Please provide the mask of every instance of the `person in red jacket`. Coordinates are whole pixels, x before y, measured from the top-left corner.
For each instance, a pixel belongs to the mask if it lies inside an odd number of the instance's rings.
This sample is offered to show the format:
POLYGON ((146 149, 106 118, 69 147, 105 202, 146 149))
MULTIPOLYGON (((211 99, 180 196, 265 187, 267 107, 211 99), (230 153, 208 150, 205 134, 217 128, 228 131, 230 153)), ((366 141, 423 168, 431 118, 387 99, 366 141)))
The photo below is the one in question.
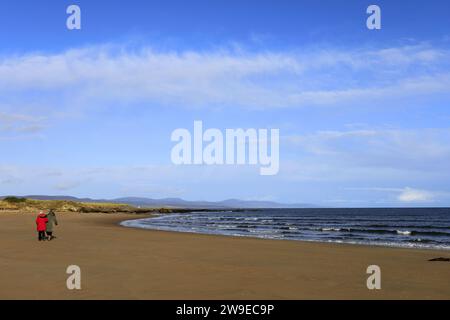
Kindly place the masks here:
POLYGON ((47 239, 46 234, 46 226, 48 222, 48 219, 46 215, 41 211, 38 216, 36 220, 37 229, 38 233, 38 239, 39 241, 43 241, 47 239))

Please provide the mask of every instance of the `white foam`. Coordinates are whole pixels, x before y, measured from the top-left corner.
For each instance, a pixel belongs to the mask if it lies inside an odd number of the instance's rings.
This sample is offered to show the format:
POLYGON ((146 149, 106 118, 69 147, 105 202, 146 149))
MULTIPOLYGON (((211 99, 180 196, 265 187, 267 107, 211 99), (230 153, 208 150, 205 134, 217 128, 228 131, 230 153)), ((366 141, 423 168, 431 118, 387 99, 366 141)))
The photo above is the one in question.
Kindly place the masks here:
MULTIPOLYGON (((208 226, 188 225, 180 224, 180 219, 184 221, 192 217, 188 214, 173 214, 169 215, 164 215, 156 217, 136 220, 122 221, 121 226, 154 230, 194 233, 209 234, 216 234, 229 236, 262 238, 271 239, 283 239, 283 235, 279 234, 283 230, 257 229, 250 228, 245 230, 247 233, 234 230, 222 230, 226 228, 234 227, 233 222, 230 224, 225 223, 218 225, 213 224, 208 226)), ((313 242, 320 242, 343 243, 365 245, 376 246, 397 247, 450 250, 449 243, 437 244, 426 243, 426 239, 418 239, 413 242, 412 241, 398 242, 382 241, 347 239, 325 239, 329 235, 323 234, 317 239, 309 238, 309 233, 303 233, 293 238, 286 237, 290 240, 313 242)), ((323 231, 340 231, 342 228, 330 227, 318 227, 310 230, 323 231)), ((404 236, 412 235, 412 231, 406 230, 398 230, 393 229, 398 234, 404 236)), ((245 220, 258 220, 258 218, 246 217, 245 220)), ((289 230, 295 230, 295 227, 290 227, 289 230)), ((347 230, 346 227, 341 230, 347 230)), ((285 225, 293 225, 289 223, 285 225)))
POLYGON ((342 229, 338 228, 321 228, 321 231, 339 231, 342 229))

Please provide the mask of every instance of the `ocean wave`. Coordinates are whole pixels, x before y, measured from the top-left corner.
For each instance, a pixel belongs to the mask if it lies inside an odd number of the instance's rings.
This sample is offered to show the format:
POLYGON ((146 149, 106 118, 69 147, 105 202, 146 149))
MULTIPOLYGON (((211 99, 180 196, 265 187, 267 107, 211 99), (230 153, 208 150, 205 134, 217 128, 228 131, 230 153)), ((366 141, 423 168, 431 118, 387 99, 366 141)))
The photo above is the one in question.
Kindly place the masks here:
POLYGON ((294 211, 274 211, 229 213, 224 212, 173 214, 122 222, 122 226, 155 230, 210 234, 271 239, 341 243, 419 248, 450 249, 450 220, 450 210, 448 210, 448 219, 442 215, 434 215, 425 210, 429 219, 413 215, 380 216, 384 211, 381 209, 369 212, 379 212, 370 216, 355 216, 320 214, 321 210, 316 210, 318 216, 301 217, 294 211))
POLYGON ((367 225, 354 225, 351 227, 359 227, 380 228, 401 228, 422 229, 437 229, 450 230, 450 225, 446 226, 438 225, 430 225, 406 224, 394 224, 396 225, 388 224, 369 224, 367 225))
POLYGON ((450 233, 438 231, 428 231, 406 230, 380 229, 353 228, 345 228, 325 227, 320 228, 312 228, 311 230, 321 231, 326 232, 334 231, 335 232, 360 233, 379 234, 387 234, 410 235, 421 235, 425 236, 446 237, 450 237, 450 233))
POLYGON ((341 228, 320 228, 320 230, 325 232, 332 231, 337 231, 337 232, 341 231, 341 228))

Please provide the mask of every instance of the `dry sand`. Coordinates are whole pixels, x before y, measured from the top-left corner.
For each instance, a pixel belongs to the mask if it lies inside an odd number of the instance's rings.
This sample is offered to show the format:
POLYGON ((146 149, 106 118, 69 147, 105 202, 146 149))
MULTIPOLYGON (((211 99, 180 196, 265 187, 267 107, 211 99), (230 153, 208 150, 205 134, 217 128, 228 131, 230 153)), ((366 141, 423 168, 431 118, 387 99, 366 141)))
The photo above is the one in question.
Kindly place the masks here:
POLYGON ((84 214, 66 213, 58 214, 60 225, 54 229, 58 239, 51 242, 37 242, 33 215, 22 213, 1 213, 0 254, 0 299, 450 299, 450 262, 428 262, 432 258, 450 256, 450 251, 440 251, 403 249, 347 245, 311 243, 189 234, 131 229, 118 226, 118 222, 135 217, 128 215, 84 214), (82 271, 82 291, 69 291, 66 287, 66 268, 70 265, 79 265, 82 271), (382 290, 368 290, 366 286, 366 267, 373 264, 380 265, 382 272, 382 290))

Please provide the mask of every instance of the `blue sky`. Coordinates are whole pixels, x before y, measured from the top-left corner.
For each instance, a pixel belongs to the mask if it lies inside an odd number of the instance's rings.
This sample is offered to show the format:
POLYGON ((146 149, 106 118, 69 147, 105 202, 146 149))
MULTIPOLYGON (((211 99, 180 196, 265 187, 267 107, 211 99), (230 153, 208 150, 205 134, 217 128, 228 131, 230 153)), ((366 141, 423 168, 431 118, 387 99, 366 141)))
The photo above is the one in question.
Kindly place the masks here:
POLYGON ((0 149, 0 194, 59 194, 107 198, 123 196, 178 197, 193 200, 219 200, 234 198, 313 203, 326 206, 450 206, 450 25, 448 1, 95 1, 5 1, 0 4, 0 149), (174 143, 170 141, 171 132, 178 128, 192 129, 194 120, 202 120, 206 128, 280 128, 280 173, 275 176, 260 176, 258 166, 176 166, 171 163, 170 153, 174 143), (82 12, 82 31, 66 30, 66 7, 71 4, 80 5, 82 12), (366 29, 366 8, 371 4, 380 5, 382 12, 382 30, 373 31, 366 29))

